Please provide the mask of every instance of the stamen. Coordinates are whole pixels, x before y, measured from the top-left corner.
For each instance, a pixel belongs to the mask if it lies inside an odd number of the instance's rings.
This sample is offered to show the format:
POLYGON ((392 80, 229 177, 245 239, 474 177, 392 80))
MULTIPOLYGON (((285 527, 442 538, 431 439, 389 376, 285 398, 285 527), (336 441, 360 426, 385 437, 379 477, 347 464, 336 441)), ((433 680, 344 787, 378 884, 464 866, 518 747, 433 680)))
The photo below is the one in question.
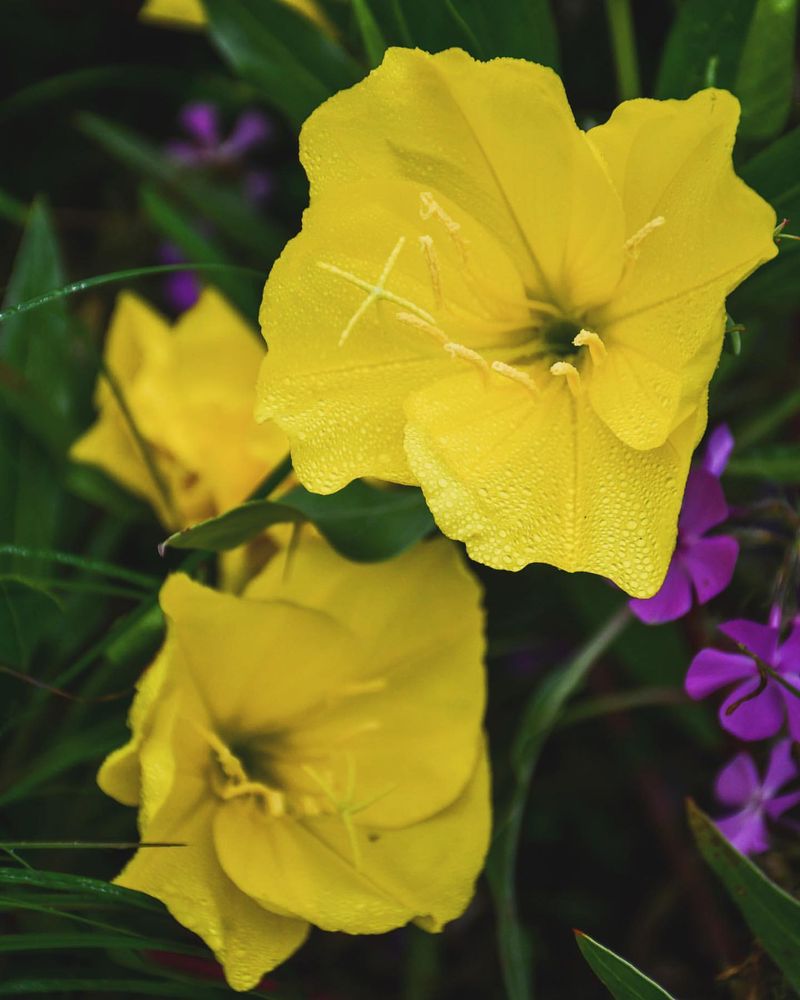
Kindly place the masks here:
POLYGON ((588 346, 592 362, 597 365, 601 364, 607 354, 607 350, 602 340, 598 334, 593 331, 582 329, 573 339, 572 344, 577 347, 588 346))
POLYGON ((568 362, 559 361, 551 365, 550 371, 553 375, 566 377, 568 386, 573 396, 577 398, 581 390, 581 379, 579 371, 575 366, 568 362))
POLYGON ((435 301, 437 308, 441 308, 443 304, 443 299, 441 287, 441 278, 438 260, 435 250, 432 237, 428 235, 423 235, 419 237, 419 245, 425 257, 429 271, 435 301))
POLYGON ((420 197, 421 204, 420 213, 421 218, 426 221, 432 217, 437 218, 442 224, 458 249, 464 264, 467 262, 469 242, 461 235, 461 225, 445 212, 434 198, 431 192, 421 192, 420 197))
POLYGON ((448 342, 448 337, 441 329, 418 316, 414 314, 405 312, 397 312, 396 317, 399 321, 416 328, 434 337, 440 344, 444 344, 448 342))
POLYGON ((488 383, 489 366, 483 357, 478 353, 460 344, 453 342, 449 342, 443 345, 445 350, 451 357, 462 359, 475 366, 481 374, 485 384, 488 383))
POLYGON ((379 300, 389 301, 433 324, 435 319, 429 313, 412 302, 387 290, 384 286, 405 243, 405 237, 400 237, 387 260, 377 282, 373 284, 332 264, 322 261, 316 262, 319 267, 346 280, 367 293, 367 297, 359 306, 340 334, 338 346, 343 346, 358 321, 372 304, 379 300))
POLYGON ((646 237, 656 229, 662 226, 666 221, 663 216, 657 216, 643 226, 632 236, 625 242, 624 247, 625 251, 635 260, 638 258, 640 245, 646 237))
POLYGON ((538 399, 540 392, 539 388, 530 376, 522 370, 513 367, 501 361, 495 361, 490 365, 493 371, 502 376, 512 380, 526 388, 534 397, 538 399))

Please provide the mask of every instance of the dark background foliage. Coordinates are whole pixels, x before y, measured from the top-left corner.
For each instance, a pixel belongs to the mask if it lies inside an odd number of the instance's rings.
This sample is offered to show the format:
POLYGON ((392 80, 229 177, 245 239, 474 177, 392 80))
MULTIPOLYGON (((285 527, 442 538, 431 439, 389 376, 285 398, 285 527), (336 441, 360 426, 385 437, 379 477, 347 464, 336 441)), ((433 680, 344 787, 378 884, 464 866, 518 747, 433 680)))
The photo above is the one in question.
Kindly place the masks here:
MULTIPOLYGON (((208 0, 211 33, 174 31, 139 22, 137 0, 5 0, 0 8, 0 261, 8 305, 76 280, 157 264, 159 246, 167 236, 194 262, 236 263, 266 274, 285 240, 297 230, 308 190, 297 160, 297 125, 319 99, 365 74, 385 43, 465 47, 481 58, 509 53, 558 66, 580 125, 603 121, 620 98, 608 6, 596 0, 493 0, 381 0, 325 3, 341 34, 341 48, 317 44, 308 25, 268 0, 208 0), (198 99, 215 101, 229 124, 243 107, 264 107, 275 117, 275 137, 255 158, 275 175, 275 194, 261 210, 245 204, 225 175, 187 182, 160 153, 184 104, 198 99), (257 14, 251 52, 230 49, 226 23, 243 9, 257 14), (303 68, 314 70, 314 84, 301 85, 303 68)), ((797 307, 800 303, 800 251, 784 243, 780 257, 735 294, 728 309, 744 331, 739 352, 731 336, 712 390, 712 423, 729 420, 738 442, 725 488, 742 511, 743 554, 733 586, 710 606, 671 626, 631 625, 607 650, 549 738, 531 784, 519 847, 516 889, 521 934, 542 1000, 606 996, 576 948, 571 929, 578 926, 636 964, 680 998, 777 997, 792 995, 700 857, 684 817, 687 795, 714 813, 710 789, 715 772, 737 747, 719 729, 710 709, 686 704, 679 693, 689 660, 725 616, 763 617, 778 592, 791 603, 796 593, 796 527, 779 512, 784 501, 795 510, 800 473, 797 307)), ((132 684, 159 642, 162 624, 155 600, 159 581, 186 556, 155 552, 163 533, 148 511, 101 475, 70 464, 66 448, 92 418, 91 397, 105 325, 118 285, 112 283, 7 319, 0 334, 0 841, 135 841, 134 813, 105 800, 93 782, 98 762, 121 739, 132 684)), ((190 961, 206 962, 207 952, 160 908, 78 881, 54 882, 47 872, 109 879, 119 870, 125 850, 16 848, 0 859, 0 994, 209 996, 228 991, 212 969, 177 965, 155 953, 188 952, 190 961)), ((748 0, 651 0, 633 4, 642 94, 683 97, 710 81, 734 89, 745 102, 745 124, 737 152, 738 170, 800 230, 800 150, 791 17, 777 30, 755 20, 795 4, 748 0)), ((469 912, 437 938, 409 928, 377 939, 314 934, 308 946, 269 979, 282 997, 408 1000, 486 1000, 505 996, 493 896, 483 879, 469 912)), ((490 731, 500 817, 511 788, 510 747, 526 699, 621 603, 605 582, 534 566, 512 576, 475 567, 486 585, 490 646, 490 731)), ((261 281, 243 273, 208 273, 255 324, 261 281)), ((782 838, 762 864, 789 892, 798 889, 798 840, 782 838)), ((166 310, 162 276, 142 275, 129 283, 166 310)))

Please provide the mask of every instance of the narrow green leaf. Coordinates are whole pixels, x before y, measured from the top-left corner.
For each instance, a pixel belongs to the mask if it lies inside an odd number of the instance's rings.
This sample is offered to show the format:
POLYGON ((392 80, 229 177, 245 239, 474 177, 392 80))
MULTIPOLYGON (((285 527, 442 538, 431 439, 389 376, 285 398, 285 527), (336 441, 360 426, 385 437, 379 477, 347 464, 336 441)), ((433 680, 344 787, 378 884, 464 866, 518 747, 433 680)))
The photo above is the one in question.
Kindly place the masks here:
POLYGON ((160 950, 173 947, 171 942, 122 932, 116 934, 108 932, 77 932, 43 933, 30 933, 6 934, 0 936, 0 954, 17 953, 27 951, 46 951, 61 949, 103 949, 120 948, 140 950, 160 950))
POLYGON ((130 906, 140 909, 163 913, 163 907, 149 896, 101 880, 75 875, 27 869, 0 867, 0 886, 15 888, 40 888, 48 890, 61 890, 79 894, 98 903, 122 906, 130 906))
POLYGON ((371 69, 377 67, 381 62, 387 46, 384 38, 367 0, 351 0, 356 19, 371 69))
POLYGON ((24 224, 27 216, 27 206, 23 203, 4 190, 0 188, 0 217, 11 223, 20 224, 24 224))
POLYGON ((514 786, 508 803, 501 813, 488 859, 486 872, 495 903, 500 957, 507 994, 511 1000, 528 1000, 531 995, 531 971, 526 937, 517 912, 515 880, 517 848, 531 779, 545 743, 558 723, 571 696, 577 691, 591 668, 630 622, 632 616, 626 603, 600 629, 567 664, 549 675, 533 693, 524 710, 512 747, 511 758, 514 786))
POLYGON ((749 423, 736 432, 736 449, 746 449, 769 436, 800 410, 800 389, 796 389, 763 410, 749 423))
POLYGON ((164 998, 187 998, 187 1000, 196 1000, 203 995, 204 988, 195 984, 167 980, 125 979, 79 979, 58 977, 60 978, 29 978, 10 980, 0 983, 0 996, 26 996, 42 994, 52 996, 67 993, 78 995, 85 993, 100 993, 121 994, 128 997, 152 996, 164 998))
POLYGON ((688 816, 691 828, 699 848, 705 859, 724 884, 730 896, 764 949, 784 974, 795 990, 800 990, 800 903, 764 875, 754 864, 741 854, 726 840, 712 821, 690 801, 688 805, 688 816))
POLYGON ((275 0, 203 0, 212 39, 224 57, 242 78, 258 87, 266 99, 283 111, 296 125, 301 124, 316 107, 335 92, 356 82, 362 73, 336 42, 325 35, 305 18, 275 0))
POLYGON ((21 580, 0 578, 0 664, 27 671, 34 650, 43 632, 60 612, 59 602, 48 591, 32 582, 25 582, 21 580))
POLYGON ((575 931, 576 940, 581 953, 598 977, 616 1000, 674 1000, 668 993, 628 962, 591 938, 579 931, 575 931))
POLYGON ((118 521, 148 521, 154 518, 152 510, 146 503, 130 494, 97 467, 71 462, 66 468, 63 480, 64 487, 69 493, 114 515, 118 521))
MULTIPOLYGON (((556 68, 559 64, 559 52, 558 37, 549 0, 527 0, 523 4, 516 0, 497 0, 490 4, 483 0, 448 0, 445 8, 450 16, 452 27, 443 31, 439 49, 452 44, 452 28, 455 27, 462 37, 458 39, 476 58, 512 57, 523 58, 556 68)), ((431 4, 424 1, 420 3, 403 4, 418 45, 426 40, 419 36, 430 30, 431 4), (421 24, 427 19, 428 25, 421 24)))
POLYGON ((168 547, 224 551, 242 544, 273 524, 311 521, 338 552, 355 561, 378 561, 398 555, 434 529, 434 522, 419 490, 408 488, 383 491, 357 480, 333 495, 316 495, 299 486, 275 502, 267 500, 252 500, 224 514, 172 535, 159 547, 162 552, 168 547))
POLYGON ((780 484, 793 485, 800 484, 800 444, 777 444, 731 458, 726 471, 726 475, 769 480, 780 484))
POLYGON ((118 565, 56 550, 36 550, 14 545, 0 545, 0 564, 2 564, 2 558, 10 556, 23 561, 38 561, 42 560, 80 570, 86 573, 104 576, 130 583, 146 589, 153 589, 159 587, 161 581, 156 577, 145 575, 118 565))
POLYGON ((265 275, 269 265, 281 250, 285 241, 284 236, 271 221, 263 215, 256 217, 252 208, 237 191, 214 183, 196 173, 192 174, 171 161, 154 145, 134 132, 116 123, 92 114, 84 113, 77 117, 78 128, 108 152, 145 179, 166 185, 174 196, 212 223, 218 231, 237 245, 255 254, 263 263, 265 275))

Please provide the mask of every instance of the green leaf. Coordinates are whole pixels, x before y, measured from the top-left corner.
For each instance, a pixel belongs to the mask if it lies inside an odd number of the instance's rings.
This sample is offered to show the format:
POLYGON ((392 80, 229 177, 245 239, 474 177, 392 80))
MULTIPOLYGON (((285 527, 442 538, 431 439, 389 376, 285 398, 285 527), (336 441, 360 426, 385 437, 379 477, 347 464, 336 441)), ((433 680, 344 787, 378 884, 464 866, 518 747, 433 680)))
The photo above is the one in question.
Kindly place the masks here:
POLYGON ((758 0, 687 0, 681 5, 667 40, 656 86, 656 98, 685 98, 706 86, 711 85, 733 89, 743 57, 748 32, 758 4, 758 0))
POLYGON ((671 995, 625 960, 591 938, 579 931, 575 931, 577 944, 584 958, 598 977, 616 1000, 672 1000, 671 995))
POLYGON ((800 484, 800 444, 777 444, 742 455, 733 457, 727 465, 726 475, 769 480, 780 484, 793 485, 800 484))
POLYGON ((0 545, 0 567, 4 558, 13 557, 24 562, 31 561, 35 563, 42 560, 79 570, 89 574, 98 575, 126 582, 136 586, 151 590, 159 587, 161 582, 158 578, 139 573, 118 565, 102 561, 55 550, 34 550, 14 545, 0 545))
POLYGON ((656 96, 684 98, 705 86, 711 85, 731 90, 741 101, 742 115, 739 130, 740 138, 762 141, 778 134, 784 126, 791 110, 794 40, 798 0, 687 0, 681 5, 667 41, 656 88, 656 96))
POLYGON ((133 933, 89 932, 63 932, 59 933, 29 933, 7 934, 0 936, 0 954, 17 953, 25 951, 48 951, 58 949, 104 949, 119 948, 143 950, 179 949, 171 942, 156 938, 147 938, 133 933))
POLYGON ((29 667, 33 652, 46 627, 60 611, 59 604, 49 592, 33 583, 20 580, 0 578, 0 664, 23 670, 29 667))
POLYGON ((505 809, 501 812, 488 860, 486 872, 495 903, 501 964, 507 993, 511 1000, 528 1000, 531 994, 531 977, 527 943, 517 910, 515 880, 516 856, 529 787, 538 760, 545 743, 561 719, 568 701, 579 688, 589 671, 608 647, 614 642, 632 618, 626 603, 600 629, 567 664, 549 674, 533 693, 524 710, 511 750, 511 764, 514 777, 514 786, 505 809))
POLYGON ((459 43, 464 44, 477 57, 486 59, 505 56, 526 59, 556 68, 559 64, 558 38, 549 0, 527 0, 523 4, 516 0, 498 0, 490 4, 483 0, 448 0, 446 5, 454 27, 462 33, 459 43))
POLYGON ((327 496, 310 493, 302 487, 297 487, 276 502, 265 500, 250 501, 224 514, 172 535, 161 546, 162 553, 166 547, 223 551, 242 544, 273 524, 311 521, 338 552, 355 561, 378 561, 390 558, 407 549, 433 530, 434 523, 420 491, 412 488, 378 489, 356 480, 337 493, 327 496))
POLYGON ((758 0, 745 43, 733 89, 742 103, 742 115, 738 133, 740 137, 756 141, 762 141, 778 135, 786 124, 792 105, 795 37, 797 18, 797 0, 758 0))
POLYGON ((764 949, 781 970, 795 990, 800 990, 800 903, 764 875, 757 867, 730 844, 711 820, 690 801, 687 808, 690 825, 699 848, 705 859, 724 884, 730 896, 764 949))
POLYGON ((356 82, 364 73, 334 40, 324 34, 306 18, 276 0, 203 0, 208 19, 211 38, 225 58, 240 76, 260 89, 265 98, 281 110, 296 125, 300 125, 316 107, 334 93, 356 82))
POLYGON ((361 35, 371 68, 377 67, 381 62, 387 46, 379 26, 374 16, 367 0, 351 0, 359 30, 361 35))
POLYGON ((81 131, 96 142, 112 155, 145 179, 166 185, 174 196, 200 215, 212 222, 218 231, 237 245, 255 254, 263 263, 265 275, 269 264, 279 253, 285 241, 283 233, 262 214, 256 217, 252 208, 237 191, 214 183, 196 173, 192 174, 171 161, 154 145, 134 132, 116 123, 92 114, 84 113, 76 118, 81 131))
POLYGON ((162 905, 147 895, 100 880, 82 876, 37 870, 6 867, 0 867, 0 886, 11 888, 39 888, 47 890, 61 890, 77 894, 88 900, 108 905, 127 906, 159 913, 164 913, 162 905))
MULTIPOLYGON (((740 171, 742 178, 774 207, 779 219, 789 218, 787 231, 800 235, 800 176, 796 167, 800 159, 800 128, 795 128, 748 161, 740 171)), ((758 306, 766 305, 778 309, 791 309, 800 305, 800 242, 783 240, 779 243, 780 251, 777 257, 759 269, 737 292, 737 300, 758 306)))
POLYGON ((83 993, 119 993, 128 997, 153 996, 163 998, 187 998, 187 1000, 197 1000, 198 996, 203 996, 203 988, 195 984, 167 980, 127 979, 76 979, 57 977, 59 978, 30 978, 11 980, 0 982, 0 996, 26 996, 41 994, 53 996, 65 993, 71 993, 77 996, 83 993))

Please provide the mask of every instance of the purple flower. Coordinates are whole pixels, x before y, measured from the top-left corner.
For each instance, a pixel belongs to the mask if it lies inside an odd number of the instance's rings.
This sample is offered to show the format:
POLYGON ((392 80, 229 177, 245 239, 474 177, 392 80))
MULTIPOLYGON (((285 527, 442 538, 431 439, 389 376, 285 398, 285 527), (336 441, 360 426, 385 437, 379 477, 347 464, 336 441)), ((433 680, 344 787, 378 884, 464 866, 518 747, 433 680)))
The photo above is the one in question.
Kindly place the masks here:
MULTIPOLYGON (((164 282, 164 294, 171 307, 178 313, 183 312, 193 306, 199 298, 201 290, 201 284, 195 272, 189 270, 175 272, 168 274, 164 282)), ((185 262, 185 258, 179 248, 173 244, 162 244, 158 255, 164 264, 177 264, 185 262)))
POLYGON ((791 737, 800 742, 800 625, 795 623, 786 642, 779 644, 780 629, 777 624, 763 625, 745 620, 734 620, 720 626, 720 631, 743 648, 744 653, 728 653, 713 649, 703 649, 694 658, 686 675, 685 690, 696 701, 721 688, 735 685, 722 703, 719 714, 720 723, 724 729, 743 740, 758 740, 775 736, 786 720, 791 737))
POLYGON ((800 802, 800 790, 779 795, 775 794, 788 782, 798 777, 800 771, 792 755, 792 740, 786 739, 776 744, 771 752, 766 772, 762 781, 750 753, 740 752, 716 775, 715 790, 718 800, 726 806, 735 807, 738 811, 716 821, 718 828, 734 847, 744 854, 756 854, 767 850, 770 844, 766 820, 777 820, 786 812, 800 802))
POLYGON ((692 468, 688 478, 679 520, 676 548, 662 586, 654 596, 648 599, 631 599, 629 605, 634 614, 646 624, 655 624, 675 620, 686 614, 692 606, 693 590, 698 604, 704 604, 724 590, 731 580, 739 552, 738 542, 730 536, 705 537, 707 532, 728 519, 729 510, 719 479, 727 464, 734 442, 729 428, 723 423, 711 435, 701 464, 692 468))
MULTIPOLYGON (((269 118, 255 110, 246 111, 241 114, 228 136, 223 140, 216 106, 203 101, 186 105, 180 113, 179 120, 189 139, 175 140, 167 144, 166 151, 173 160, 189 168, 201 168, 206 167, 226 169, 243 166, 247 155, 253 148, 266 142, 273 135, 274 127, 269 118)), ((250 169, 244 174, 243 187, 245 195, 253 201, 260 201, 272 191, 272 175, 266 171, 250 169)))

